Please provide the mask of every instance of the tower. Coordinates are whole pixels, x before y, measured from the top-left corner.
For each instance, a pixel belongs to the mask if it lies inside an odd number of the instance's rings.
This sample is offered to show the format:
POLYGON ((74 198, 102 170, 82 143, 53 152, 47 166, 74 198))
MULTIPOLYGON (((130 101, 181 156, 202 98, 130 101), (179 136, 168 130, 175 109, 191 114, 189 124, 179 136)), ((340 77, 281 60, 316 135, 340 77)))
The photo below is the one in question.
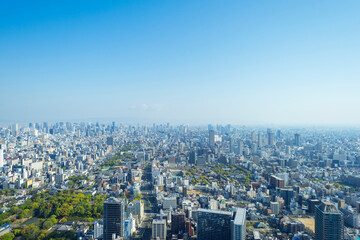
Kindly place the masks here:
POLYGON ((315 207, 315 240, 344 240, 344 222, 342 213, 337 209, 335 205, 329 202, 324 202, 319 205, 315 207))
POLYGON ((103 205, 104 219, 103 217, 104 227, 103 232, 104 240, 112 240, 112 235, 116 233, 117 236, 124 237, 124 231, 125 209, 125 200, 123 199, 117 199, 112 197, 105 200, 103 205))
POLYGON ((231 223, 233 214, 230 212, 214 210, 204 209, 198 209, 197 228, 197 240, 216 240, 220 239, 225 240, 231 240, 231 223))
POLYGON ((210 147, 213 147, 215 144, 215 131, 213 130, 209 130, 209 143, 210 147))
POLYGON ((231 240, 245 240, 246 236, 246 210, 243 208, 237 208, 233 219, 231 225, 231 240))
POLYGON ((259 130, 258 135, 258 147, 260 148, 262 145, 262 136, 259 130))
POLYGON ((295 135, 294 133, 294 145, 296 146, 300 146, 300 134, 296 133, 295 135))
POLYGON ((4 163, 3 162, 4 157, 3 159, 3 149, 0 149, 0 167, 3 167, 4 163))

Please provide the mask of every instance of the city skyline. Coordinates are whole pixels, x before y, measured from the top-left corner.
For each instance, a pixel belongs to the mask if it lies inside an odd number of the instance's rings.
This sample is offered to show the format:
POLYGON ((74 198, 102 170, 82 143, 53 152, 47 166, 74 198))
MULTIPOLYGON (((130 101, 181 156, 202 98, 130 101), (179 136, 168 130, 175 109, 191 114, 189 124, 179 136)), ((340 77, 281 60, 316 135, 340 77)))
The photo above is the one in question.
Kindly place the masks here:
POLYGON ((358 1, 339 2, 335 1, 279 1, 275 2, 249 1, 242 2, 198 1, 165 2, 159 1, 110 1, 105 3, 96 1, 58 2, 39 1, 31 2, 0 3, 0 75, 2 92, 0 98, 1 122, 72 121, 94 119, 113 119, 126 122, 152 123, 165 122, 199 125, 225 123, 244 125, 345 125, 359 126, 360 114, 356 110, 360 97, 357 90, 360 89, 359 72, 357 66, 360 62, 360 31, 357 31, 360 21, 358 1))

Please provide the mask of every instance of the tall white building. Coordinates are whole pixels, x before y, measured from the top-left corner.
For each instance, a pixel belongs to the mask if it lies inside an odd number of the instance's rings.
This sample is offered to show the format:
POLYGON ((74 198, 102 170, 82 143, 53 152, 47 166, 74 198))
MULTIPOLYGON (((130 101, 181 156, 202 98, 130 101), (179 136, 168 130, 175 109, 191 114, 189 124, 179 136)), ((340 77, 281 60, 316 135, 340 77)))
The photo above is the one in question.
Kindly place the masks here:
POLYGON ((101 219, 100 223, 97 221, 94 222, 94 239, 102 239, 103 237, 103 223, 101 219))
POLYGON ((160 240, 166 240, 166 221, 165 219, 163 220, 154 219, 152 223, 152 239, 156 239, 158 238, 160 240))
POLYGON ((0 167, 3 167, 4 163, 3 149, 0 149, 0 167))
POLYGON ((231 223, 231 240, 245 240, 246 236, 246 210, 243 208, 237 208, 236 211, 235 216, 231 223))
POLYGON ((272 213, 276 215, 280 213, 280 206, 279 202, 272 202, 271 201, 270 206, 272 213))

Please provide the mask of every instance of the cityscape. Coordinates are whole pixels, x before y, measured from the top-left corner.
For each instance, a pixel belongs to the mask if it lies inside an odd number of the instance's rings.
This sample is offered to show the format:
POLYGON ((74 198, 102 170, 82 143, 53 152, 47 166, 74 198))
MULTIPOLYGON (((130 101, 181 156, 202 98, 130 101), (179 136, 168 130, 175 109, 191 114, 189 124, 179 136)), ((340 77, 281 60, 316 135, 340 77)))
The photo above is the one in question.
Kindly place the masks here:
POLYGON ((25 239, 64 237, 70 239, 217 239, 354 239, 358 235, 360 202, 358 193, 360 185, 359 168, 360 129, 334 129, 322 128, 276 129, 226 125, 211 125, 200 127, 165 124, 147 126, 137 125, 61 122, 52 124, 44 123, 29 123, 27 127, 16 124, 1 129, 0 165, 2 170, 1 231, 2 236, 20 236, 25 239))
POLYGON ((0 1, 0 240, 360 240, 360 13, 360 1, 262 0, 183 0, 179 1, 149 0, 75 0, 32 0, 0 1))

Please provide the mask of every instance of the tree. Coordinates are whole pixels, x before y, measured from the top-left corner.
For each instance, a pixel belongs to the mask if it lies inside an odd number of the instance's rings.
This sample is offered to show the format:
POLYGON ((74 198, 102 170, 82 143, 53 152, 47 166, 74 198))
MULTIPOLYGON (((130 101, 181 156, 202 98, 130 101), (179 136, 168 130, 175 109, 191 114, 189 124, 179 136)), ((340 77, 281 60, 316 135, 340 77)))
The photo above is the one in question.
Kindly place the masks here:
POLYGON ((6 234, 5 234, 1 236, 0 237, 1 240, 11 240, 15 238, 15 235, 12 233, 8 233, 6 234))
POLYGON ((39 227, 34 224, 30 224, 29 226, 24 227, 22 231, 21 230, 21 234, 24 238, 29 240, 36 239, 39 234, 40 234, 40 230, 39 227))
POLYGON ((42 228, 47 230, 48 229, 49 229, 54 225, 52 221, 48 219, 49 220, 44 221, 42 225, 42 228))

